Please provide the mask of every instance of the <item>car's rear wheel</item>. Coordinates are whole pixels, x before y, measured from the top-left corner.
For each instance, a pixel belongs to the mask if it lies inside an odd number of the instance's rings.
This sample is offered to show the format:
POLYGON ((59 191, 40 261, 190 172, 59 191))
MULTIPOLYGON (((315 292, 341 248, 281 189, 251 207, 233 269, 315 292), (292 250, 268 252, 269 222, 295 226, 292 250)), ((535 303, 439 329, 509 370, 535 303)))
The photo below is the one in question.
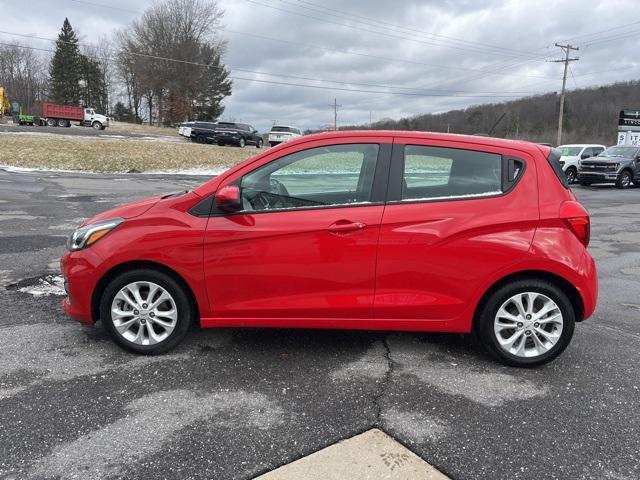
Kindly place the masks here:
POLYGON ((575 312, 567 296, 553 284, 543 280, 532 279, 515 281, 500 288, 491 294, 484 304, 476 323, 477 333, 483 345, 493 356, 506 365, 518 367, 532 367, 550 362, 563 352, 568 345, 573 335, 575 324, 575 312))
POLYGON ((568 184, 572 184, 576 181, 577 175, 577 170, 573 167, 569 167, 566 172, 566 176, 568 184))
POLYGON ((256 148, 260 148, 259 149, 263 147, 263 141, 261 138, 257 140, 256 144, 256 148))
POLYGON ((139 269, 123 273, 111 281, 104 290, 100 304, 100 317, 106 329, 114 341, 127 350, 143 354, 155 354, 168 351, 180 342, 187 332, 192 319, 192 311, 188 296, 183 287, 171 276, 155 270, 139 269))
POLYGON ((616 187, 622 189, 628 188, 631 184, 632 182, 632 178, 630 172, 625 170, 619 175, 617 180, 616 183, 616 187))
POLYGON ((57 119, 52 119, 50 118, 46 120, 47 126, 52 127, 58 126, 57 125, 57 119))
POLYGON ((239 147, 244 148, 246 146, 246 142, 244 138, 242 136, 239 140, 238 145, 239 147))

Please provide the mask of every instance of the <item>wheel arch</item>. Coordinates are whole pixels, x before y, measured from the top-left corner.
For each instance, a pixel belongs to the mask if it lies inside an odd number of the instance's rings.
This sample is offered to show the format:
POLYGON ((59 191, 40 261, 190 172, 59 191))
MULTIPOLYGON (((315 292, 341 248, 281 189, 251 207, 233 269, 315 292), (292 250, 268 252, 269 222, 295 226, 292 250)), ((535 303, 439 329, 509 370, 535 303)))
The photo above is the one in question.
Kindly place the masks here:
POLYGON ((167 266, 160 263, 149 261, 129 261, 117 265, 105 272, 96 285, 93 292, 91 300, 91 315, 94 321, 97 321, 100 317, 99 311, 102 294, 109 283, 120 274, 130 270, 143 268, 157 271, 170 276, 183 287, 189 299, 194 315, 194 320, 199 321, 200 315, 200 309, 194 293, 190 286, 179 273, 167 266))
POLYGON ((575 318, 577 322, 582 321, 584 316, 584 304, 581 295, 573 284, 561 276, 546 271, 536 270, 525 270, 510 274, 498 280, 489 287, 482 296, 475 309, 473 317, 473 329, 478 324, 477 319, 489 298, 493 293, 506 284, 519 280, 528 279, 543 280, 553 284, 563 292, 568 298, 575 312, 575 318))

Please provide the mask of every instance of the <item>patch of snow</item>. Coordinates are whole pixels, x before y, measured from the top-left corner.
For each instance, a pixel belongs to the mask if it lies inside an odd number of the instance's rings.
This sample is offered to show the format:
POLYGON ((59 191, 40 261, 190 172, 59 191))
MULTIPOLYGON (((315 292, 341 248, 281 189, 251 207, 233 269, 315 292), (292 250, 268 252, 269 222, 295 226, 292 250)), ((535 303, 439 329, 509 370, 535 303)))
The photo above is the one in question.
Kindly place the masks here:
POLYGON ((228 170, 227 168, 210 168, 200 167, 198 168, 178 169, 156 170, 151 170, 140 173, 145 174, 168 175, 188 175, 203 176, 207 176, 211 177, 218 176, 228 170))
POLYGON ((55 295, 62 296, 66 294, 64 288, 64 281, 62 276, 58 275, 49 275, 39 280, 39 284, 35 285, 23 287, 18 290, 21 292, 30 294, 36 297, 55 295))

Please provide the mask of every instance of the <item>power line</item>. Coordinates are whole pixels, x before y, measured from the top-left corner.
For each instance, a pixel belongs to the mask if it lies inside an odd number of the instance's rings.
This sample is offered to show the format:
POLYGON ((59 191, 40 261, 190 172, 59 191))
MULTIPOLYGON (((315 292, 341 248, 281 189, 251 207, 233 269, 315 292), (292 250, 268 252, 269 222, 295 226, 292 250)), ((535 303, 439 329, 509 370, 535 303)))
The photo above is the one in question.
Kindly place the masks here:
POLYGON ((523 53, 515 50, 475 41, 470 41, 440 34, 429 32, 424 32, 420 30, 391 23, 356 14, 350 13, 335 9, 323 6, 313 2, 302 0, 296 0, 300 3, 315 6, 330 11, 344 14, 351 17, 358 18, 389 26, 416 33, 425 36, 430 36, 443 38, 452 41, 456 42, 482 46, 499 50, 504 50, 516 53, 523 53))
MULTIPOLYGON (((258 5, 295 15, 323 22, 357 30, 392 38, 400 39, 424 44, 469 52, 479 53, 477 49, 464 48, 459 46, 445 45, 409 37, 394 35, 378 31, 355 26, 345 23, 337 22, 323 18, 298 12, 267 4, 254 0, 244 0, 254 5, 258 5)), ((510 54, 500 54, 503 56, 519 57, 522 55, 510 54)))
POLYGON ((438 46, 452 48, 459 47, 470 51, 488 53, 496 55, 504 55, 519 56, 524 54, 514 50, 493 46, 483 46, 479 43, 431 33, 426 33, 418 30, 396 25, 357 15, 350 14, 345 12, 317 5, 309 2, 298 0, 298 3, 288 0, 279 0, 283 3, 343 20, 353 21, 376 28, 380 28, 397 33, 406 34, 408 30, 410 35, 418 35, 424 38, 428 38, 439 43, 429 43, 438 46), (301 3, 321 8, 314 8, 299 4, 301 3), (368 21, 357 20, 353 20, 353 18, 360 19, 364 18, 368 21), (454 45, 449 45, 445 42, 455 42, 454 45), (342 13, 337 15, 326 11, 342 13), (441 37, 434 39, 430 37, 441 37), (344 17, 346 15, 351 18, 344 17))
MULTIPOLYGON (((240 68, 232 67, 228 67, 232 70, 240 72, 262 75, 297 79, 325 83, 333 83, 343 85, 350 85, 392 89, 427 93, 429 92, 468 93, 485 94, 490 96, 508 93, 526 95, 534 92, 471 92, 463 90, 431 90, 413 87, 407 87, 369 83, 365 83, 325 79, 305 76, 286 74, 279 74, 240 68)), ((223 69, 224 67, 220 66, 190 61, 128 51, 126 54, 165 61, 169 61, 203 67, 223 69)), ((22 34, 0 30, 0 33, 41 40, 53 42, 59 42, 81 46, 79 42, 68 42, 45 37, 26 34, 22 34)))
MULTIPOLYGON (((422 93, 400 92, 348 88, 303 84, 291 82, 285 82, 243 77, 235 75, 228 76, 229 79, 254 82, 274 85, 337 91, 374 94, 425 97, 462 98, 515 98, 521 96, 521 94, 514 95, 496 94, 474 94, 456 95, 441 93, 422 93)), ((12 44, 0 42, 1 45, 55 53, 54 50, 26 46, 18 44, 12 44)), ((170 61, 175 61, 205 67, 213 67, 210 65, 155 56, 150 56, 151 58, 170 61)))

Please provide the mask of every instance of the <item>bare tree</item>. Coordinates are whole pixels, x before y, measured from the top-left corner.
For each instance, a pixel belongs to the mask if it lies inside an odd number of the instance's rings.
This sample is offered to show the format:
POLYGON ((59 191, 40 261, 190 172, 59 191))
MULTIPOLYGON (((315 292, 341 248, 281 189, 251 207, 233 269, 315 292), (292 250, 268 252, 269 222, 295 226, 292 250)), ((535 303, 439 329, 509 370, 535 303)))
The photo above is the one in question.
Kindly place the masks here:
POLYGON ((48 74, 47 69, 48 59, 19 43, 11 46, 0 45, 0 84, 6 88, 10 99, 18 102, 25 112, 38 113, 40 103, 46 99, 48 74))
POLYGON ((220 61, 225 44, 215 37, 215 27, 219 25, 223 12, 214 0, 164 0, 153 5, 125 31, 120 33, 119 40, 121 51, 118 71, 127 85, 129 99, 133 100, 132 88, 135 83, 137 94, 144 98, 149 124, 156 120, 158 124, 170 123, 200 116, 202 111, 211 118, 218 116, 222 111, 221 100, 232 92, 228 71, 220 61))

